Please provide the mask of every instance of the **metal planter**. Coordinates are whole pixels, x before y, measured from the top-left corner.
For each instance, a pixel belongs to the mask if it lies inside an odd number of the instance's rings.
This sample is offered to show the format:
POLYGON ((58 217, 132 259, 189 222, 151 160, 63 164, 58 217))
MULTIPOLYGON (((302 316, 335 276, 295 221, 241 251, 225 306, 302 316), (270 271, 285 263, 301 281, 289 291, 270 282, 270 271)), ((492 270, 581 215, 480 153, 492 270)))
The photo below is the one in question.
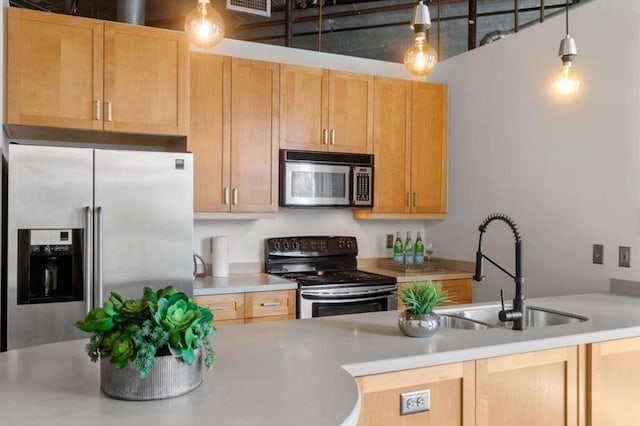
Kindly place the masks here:
POLYGON ((202 360, 201 351, 197 351, 196 361, 190 366, 171 356, 161 356, 155 358, 152 372, 148 377, 143 379, 139 377, 137 367, 131 363, 123 370, 116 369, 109 359, 101 359, 101 389, 108 396, 116 399, 137 401, 165 399, 175 397, 189 392, 198 387, 202 382, 202 360))
POLYGON ((412 337, 421 337, 421 338, 434 336, 439 328, 438 314, 414 315, 405 310, 400 313, 398 320, 398 325, 401 331, 406 335, 412 337))

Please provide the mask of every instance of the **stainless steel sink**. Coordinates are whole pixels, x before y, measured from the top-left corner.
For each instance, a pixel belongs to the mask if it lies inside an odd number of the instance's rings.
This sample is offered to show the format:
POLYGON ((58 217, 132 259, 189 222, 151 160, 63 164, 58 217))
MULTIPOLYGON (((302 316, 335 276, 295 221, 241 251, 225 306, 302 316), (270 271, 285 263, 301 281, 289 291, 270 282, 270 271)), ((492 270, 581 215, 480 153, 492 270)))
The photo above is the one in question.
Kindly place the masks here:
POLYGON ((490 325, 480 322, 456 316, 452 316, 443 314, 439 314, 439 322, 441 327, 458 329, 473 330, 482 330, 492 328, 490 325))
MULTIPOLYGON (((497 303, 496 305, 485 305, 462 310, 448 309, 438 312, 441 318, 440 323, 442 327, 450 328, 476 330, 499 327, 509 328, 513 326, 513 322, 501 322, 498 317, 498 312, 503 308, 497 303)), ((526 322, 526 327, 542 327, 566 324, 571 324, 583 322, 589 319, 581 315, 539 307, 531 306, 527 307, 526 322)), ((511 309, 508 305, 506 308, 511 309)))

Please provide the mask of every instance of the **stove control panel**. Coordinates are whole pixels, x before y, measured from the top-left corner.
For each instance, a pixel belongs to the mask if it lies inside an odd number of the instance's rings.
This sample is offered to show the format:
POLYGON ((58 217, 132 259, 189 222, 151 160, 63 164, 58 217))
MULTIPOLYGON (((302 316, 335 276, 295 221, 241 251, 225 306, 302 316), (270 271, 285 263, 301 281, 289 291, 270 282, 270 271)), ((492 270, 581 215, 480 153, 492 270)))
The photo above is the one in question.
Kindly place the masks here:
POLYGON ((265 240, 265 245, 266 257, 312 257, 335 256, 356 256, 358 252, 356 238, 348 236, 303 236, 299 237, 292 237, 270 238, 265 240))

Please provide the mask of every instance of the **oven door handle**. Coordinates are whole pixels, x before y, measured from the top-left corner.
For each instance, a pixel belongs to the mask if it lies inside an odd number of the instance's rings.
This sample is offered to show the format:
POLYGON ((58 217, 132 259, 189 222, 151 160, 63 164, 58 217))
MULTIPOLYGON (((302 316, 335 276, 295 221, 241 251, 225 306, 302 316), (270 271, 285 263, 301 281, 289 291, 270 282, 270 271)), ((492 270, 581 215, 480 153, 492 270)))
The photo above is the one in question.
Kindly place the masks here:
POLYGON ((312 301, 321 303, 325 303, 338 304, 346 302, 369 302, 381 299, 388 299, 394 297, 394 295, 390 293, 388 294, 378 294, 374 296, 368 297, 362 297, 362 295, 352 296, 327 296, 305 295, 301 296, 302 300, 312 301))
MULTIPOLYGON (((385 295, 390 294, 398 288, 394 285, 387 286, 376 288, 369 288, 365 290, 355 289, 352 291, 347 291, 343 288, 339 291, 333 292, 329 289, 307 288, 300 288, 300 294, 303 295, 334 296, 362 296, 385 295)), ((335 290, 340 290, 340 288, 336 288, 335 290)))
POLYGON ((310 293, 302 291, 300 294, 301 298, 308 300, 340 300, 361 301, 374 299, 384 297, 393 296, 393 291, 387 290, 383 291, 379 291, 368 293, 344 294, 346 293, 330 294, 325 293, 319 294, 316 292, 310 293))

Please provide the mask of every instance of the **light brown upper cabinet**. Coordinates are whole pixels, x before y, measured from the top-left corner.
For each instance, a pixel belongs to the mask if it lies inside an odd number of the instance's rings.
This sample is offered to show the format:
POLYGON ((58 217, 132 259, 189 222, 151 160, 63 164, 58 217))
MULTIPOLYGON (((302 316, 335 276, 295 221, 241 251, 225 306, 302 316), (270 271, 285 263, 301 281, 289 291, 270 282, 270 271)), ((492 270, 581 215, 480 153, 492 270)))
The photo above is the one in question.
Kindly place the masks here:
POLYGON ((7 69, 7 100, 6 123, 10 125, 21 125, 166 135, 183 135, 187 134, 188 46, 184 33, 147 27, 107 22, 92 19, 14 8, 8 8, 7 69))
POLYGON ((217 212, 277 212, 278 176, 278 122, 279 64, 246 60, 193 52, 191 56, 191 113, 188 143, 189 150, 194 154, 194 212, 208 213, 217 212))
POLYGON ((281 112, 280 119, 280 148, 307 150, 362 153, 371 153, 373 137, 373 76, 337 71, 282 64, 281 68, 280 81, 281 112))
POLYGON ((370 209, 354 209, 354 217, 360 219, 394 219, 413 218, 436 219, 445 218, 447 210, 447 87, 439 84, 425 83, 379 77, 374 78, 374 111, 373 128, 375 161, 374 206, 370 209))
POLYGON ((439 84, 412 82, 411 154, 411 185, 410 189, 411 197, 411 211, 417 213, 447 213, 447 90, 447 86, 439 84))

